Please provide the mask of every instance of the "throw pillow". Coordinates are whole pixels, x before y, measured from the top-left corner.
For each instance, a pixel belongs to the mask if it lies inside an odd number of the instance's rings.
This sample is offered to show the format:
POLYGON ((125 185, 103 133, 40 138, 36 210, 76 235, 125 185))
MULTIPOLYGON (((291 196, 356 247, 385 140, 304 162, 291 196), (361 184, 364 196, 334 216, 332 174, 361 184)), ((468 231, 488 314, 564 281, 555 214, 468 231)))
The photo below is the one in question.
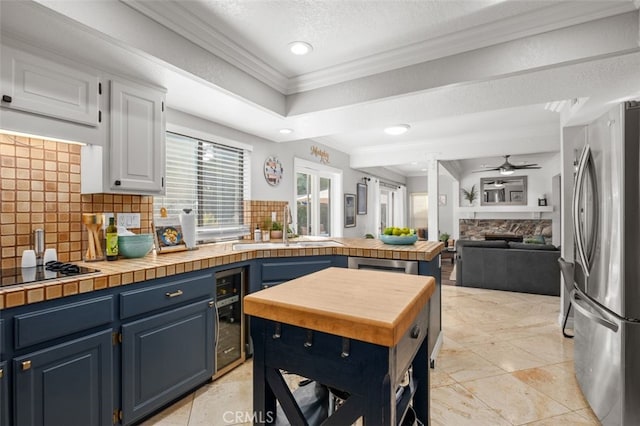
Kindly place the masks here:
POLYGON ((529 237, 524 240, 525 243, 534 244, 546 244, 546 240, 545 240, 544 236, 540 235, 536 235, 529 237))

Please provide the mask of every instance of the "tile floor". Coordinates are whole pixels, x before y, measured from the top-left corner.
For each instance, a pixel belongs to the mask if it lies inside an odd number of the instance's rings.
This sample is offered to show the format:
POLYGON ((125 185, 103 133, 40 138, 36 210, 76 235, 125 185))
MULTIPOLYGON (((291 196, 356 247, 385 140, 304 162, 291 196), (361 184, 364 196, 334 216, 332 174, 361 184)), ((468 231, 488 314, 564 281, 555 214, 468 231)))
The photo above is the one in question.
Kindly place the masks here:
MULTIPOLYGON (((445 285, 443 289, 443 320, 444 344, 431 373, 431 424, 435 426, 471 425, 475 426, 524 425, 599 425, 578 387, 573 372, 573 345, 571 340, 564 338, 557 323, 559 312, 559 298, 553 297, 459 287, 445 285)), ((250 419, 242 419, 242 413, 251 411, 251 361, 213 383, 204 386, 142 424, 146 425, 207 426, 250 424, 250 419)))

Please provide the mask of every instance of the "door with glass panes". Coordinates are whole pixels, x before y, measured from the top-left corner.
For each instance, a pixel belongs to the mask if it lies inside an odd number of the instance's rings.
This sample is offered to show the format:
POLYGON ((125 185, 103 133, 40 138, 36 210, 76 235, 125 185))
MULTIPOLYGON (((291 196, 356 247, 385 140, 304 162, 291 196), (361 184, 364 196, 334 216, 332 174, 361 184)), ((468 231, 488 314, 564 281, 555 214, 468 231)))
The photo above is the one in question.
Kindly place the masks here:
POLYGON ((295 232, 299 235, 328 236, 332 236, 332 208, 331 204, 332 196, 332 179, 331 175, 309 170, 296 172, 296 228, 295 232))

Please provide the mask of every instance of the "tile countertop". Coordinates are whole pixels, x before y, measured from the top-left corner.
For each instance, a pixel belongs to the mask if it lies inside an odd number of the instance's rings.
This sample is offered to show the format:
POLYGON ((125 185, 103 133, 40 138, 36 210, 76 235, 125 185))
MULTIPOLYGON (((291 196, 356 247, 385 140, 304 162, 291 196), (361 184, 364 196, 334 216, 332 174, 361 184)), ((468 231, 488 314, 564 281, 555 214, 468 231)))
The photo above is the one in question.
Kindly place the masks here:
MULTIPOLYGON (((433 259, 443 250, 444 244, 440 242, 428 241, 418 241, 412 245, 388 245, 377 239, 351 238, 329 238, 321 241, 330 240, 340 242, 344 246, 330 247, 281 248, 266 250, 256 250, 249 248, 242 250, 233 250, 231 246, 239 242, 246 243, 251 241, 238 241, 200 245, 197 250, 158 254, 154 251, 140 259, 120 259, 114 262, 73 262, 81 265, 100 270, 95 274, 38 282, 22 285, 0 288, 0 310, 113 287, 121 286, 167 276, 260 258, 304 256, 317 255, 339 255, 404 260, 418 260, 429 261, 433 259)), ((290 239, 290 242, 314 240, 310 238, 290 239)))

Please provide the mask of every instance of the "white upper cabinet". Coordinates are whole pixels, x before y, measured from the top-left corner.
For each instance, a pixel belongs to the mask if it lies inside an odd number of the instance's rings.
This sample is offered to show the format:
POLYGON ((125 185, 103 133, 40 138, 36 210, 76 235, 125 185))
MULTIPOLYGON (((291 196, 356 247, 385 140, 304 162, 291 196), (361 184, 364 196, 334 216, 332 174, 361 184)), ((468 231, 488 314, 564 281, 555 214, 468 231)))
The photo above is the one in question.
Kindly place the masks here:
POLYGON ((99 124, 99 77, 97 73, 87 72, 76 67, 57 62, 6 46, 2 46, 1 61, 1 79, 0 94, 2 98, 1 106, 5 108, 29 112, 94 127, 99 124))
POLYGON ((110 82, 110 141, 109 152, 110 192, 124 192, 146 194, 164 194, 165 142, 164 91, 143 86, 128 82, 118 80, 110 82))

